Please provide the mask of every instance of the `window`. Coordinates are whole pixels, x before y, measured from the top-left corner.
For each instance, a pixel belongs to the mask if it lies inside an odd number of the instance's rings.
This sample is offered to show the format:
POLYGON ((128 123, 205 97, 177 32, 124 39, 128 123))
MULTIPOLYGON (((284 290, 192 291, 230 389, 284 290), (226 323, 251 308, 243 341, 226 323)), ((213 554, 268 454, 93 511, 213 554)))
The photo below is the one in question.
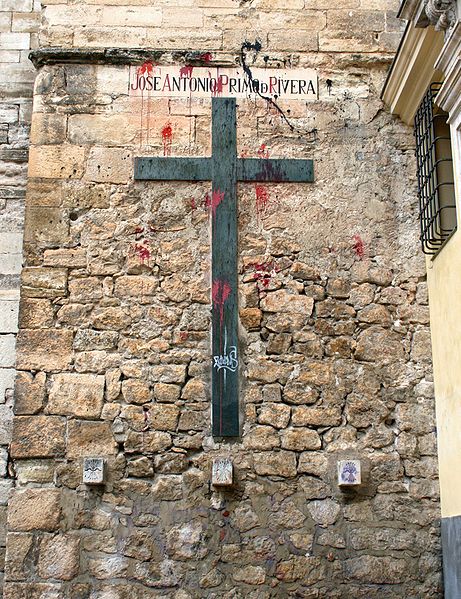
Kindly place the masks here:
POLYGON ((456 229, 456 212, 452 156, 450 136, 450 128, 447 122, 448 115, 438 108, 433 102, 442 84, 433 82, 429 88, 419 107, 415 117, 414 130, 416 141, 417 178, 418 182, 419 212, 422 248, 424 253, 432 255, 436 254, 451 235, 456 229))

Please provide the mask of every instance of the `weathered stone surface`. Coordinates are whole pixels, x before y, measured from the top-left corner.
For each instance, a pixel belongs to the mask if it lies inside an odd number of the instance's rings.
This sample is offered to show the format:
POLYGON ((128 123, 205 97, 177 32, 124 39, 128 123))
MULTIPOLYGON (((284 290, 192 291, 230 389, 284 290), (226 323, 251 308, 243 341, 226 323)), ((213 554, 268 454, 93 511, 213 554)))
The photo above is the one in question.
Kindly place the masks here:
POLYGON ((282 448, 294 451, 300 451, 320 449, 321 445, 321 439, 317 432, 313 430, 297 428, 299 429, 287 429, 281 432, 281 444, 282 448))
POLYGON ((13 428, 13 440, 11 446, 11 454, 14 458, 57 457, 63 456, 65 452, 66 441, 65 437, 66 433, 66 424, 65 419, 55 416, 32 415, 34 416, 17 416, 14 421, 13 428))
POLYGON ((264 568, 257 566, 247 566, 236 570, 233 574, 233 579, 237 582, 243 582, 252 585, 261 585, 265 582, 266 574, 264 568))
POLYGON ((60 268, 54 268, 34 267, 32 268, 24 268, 21 276, 23 293, 26 297, 39 298, 54 298, 64 296, 66 292, 67 282, 67 270, 60 268))
POLYGON ((61 516, 60 495, 60 491, 56 489, 26 489, 22 490, 15 490, 9 502, 8 519, 8 526, 10 531, 30 531, 34 530, 53 531, 58 529, 61 516))
POLYGON ((32 547, 33 541, 33 535, 28 533, 9 533, 7 537, 6 560, 5 567, 7 574, 7 580, 12 581, 19 581, 26 580, 31 571, 26 564, 26 557, 32 547))
POLYGON ((267 424, 277 428, 285 428, 288 424, 290 419, 291 411, 290 407, 280 403, 268 403, 263 405, 258 414, 258 422, 262 424, 267 424))
POLYGON ((321 526, 326 527, 335 523, 340 513, 340 505, 331 499, 326 499, 322 500, 317 500, 313 501, 308 504, 308 509, 313 520, 321 526))
POLYGON ((23 297, 20 304, 19 321, 19 326, 24 329, 43 328, 48 328, 52 326, 54 312, 53 307, 50 301, 46 299, 40 299, 25 297, 23 297))
POLYGON ((146 382, 141 380, 133 379, 127 379, 122 382, 122 393, 125 400, 130 403, 140 404, 144 404, 150 401, 151 397, 151 392, 150 385, 146 382))
POLYGON ((105 380, 103 376, 83 374, 59 374, 52 377, 52 384, 46 409, 47 413, 71 416, 82 418, 94 419, 100 417, 104 399, 104 388, 105 380))
POLYGON ((375 584, 397 584, 403 582, 407 579, 409 574, 407 570, 405 560, 388 557, 379 557, 364 555, 359 557, 345 560, 345 573, 348 578, 375 584))
POLYGON ((117 446, 111 431, 110 424, 105 422, 95 422, 79 420, 70 420, 68 426, 68 431, 67 454, 68 458, 93 457, 103 457, 117 454, 117 446))
POLYGON ((318 407, 298 406, 293 408, 292 422, 293 426, 336 426, 340 424, 342 417, 340 408, 330 407, 318 407))
POLYGON ((280 451, 276 453, 258 453, 254 454, 254 463, 256 473, 260 475, 271 475, 285 477, 292 477, 296 475, 296 457, 294 453, 286 451, 280 451))
POLYGON ((39 553, 38 570, 40 577, 44 579, 72 580, 79 573, 79 550, 80 540, 78 537, 69 535, 58 535, 60 536, 45 537, 41 540, 39 553))
POLYGON ((46 374, 42 372, 37 373, 34 377, 31 373, 19 371, 16 376, 15 387, 15 399, 14 412, 19 415, 30 414, 36 414, 42 409, 45 399, 45 392, 46 374))
POLYGON ((46 371, 63 370, 69 366, 72 358, 72 353, 73 331, 65 329, 48 329, 44 330, 22 330, 18 333, 17 344, 17 368, 23 370, 42 370, 46 371))
POLYGON ((404 352, 401 338, 398 334, 385 330, 378 326, 371 326, 359 335, 355 352, 356 359, 366 361, 374 361, 385 364, 402 360, 404 356, 404 352))
POLYGON ((268 293, 266 297, 261 300, 261 310, 268 312, 291 312, 298 313, 309 316, 312 312, 314 302, 312 298, 300 295, 293 295, 282 290, 268 293))
POLYGON ((244 436, 243 444, 246 449, 253 450, 269 450, 280 446, 280 438, 276 431, 271 426, 257 426, 244 436))
POLYGON ((152 428, 157 430, 172 431, 176 430, 176 424, 177 426, 180 411, 178 407, 176 406, 165 404, 149 404, 148 419, 149 424, 152 428))

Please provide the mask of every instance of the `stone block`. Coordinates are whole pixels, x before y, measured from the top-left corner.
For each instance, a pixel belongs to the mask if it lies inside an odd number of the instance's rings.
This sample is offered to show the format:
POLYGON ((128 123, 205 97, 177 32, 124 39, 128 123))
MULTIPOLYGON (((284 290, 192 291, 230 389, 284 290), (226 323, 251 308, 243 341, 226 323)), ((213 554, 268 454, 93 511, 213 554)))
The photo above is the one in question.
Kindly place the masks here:
POLYGON ((133 173, 133 167, 132 154, 129 150, 118 148, 113 148, 91 147, 87 162, 87 166, 84 178, 85 180, 103 183, 109 182, 114 183, 126 183, 132 179, 133 173))
POLYGON ((112 433, 110 423, 106 422, 75 420, 70 420, 68 426, 68 435, 67 454, 68 458, 95 457, 103 457, 117 454, 117 446, 112 433))
POLYGON ((261 424, 267 424, 279 429, 284 428, 288 425, 290 419, 291 411, 290 407, 281 403, 266 403, 260 409, 258 415, 258 422, 261 424))
POLYGON ((307 30, 284 30, 270 31, 268 36, 269 42, 269 46, 276 51, 291 51, 314 52, 318 51, 318 36, 317 34, 307 30))
POLYGON ((11 334, 4 335, 0 335, 0 368, 10 368, 15 366, 15 359, 16 355, 15 351, 16 343, 16 339, 15 335, 11 334))
POLYGON ((37 112, 33 112, 30 137, 30 143, 37 146, 52 144, 61 144, 65 141, 66 137, 67 116, 64 114, 37 112))
POLYGON ((297 428, 293 429, 287 429, 281 432, 281 445, 283 449, 294 451, 316 450, 321 448, 321 440, 319 435, 316 431, 302 428, 297 428))
POLYGON ((60 297, 66 294, 67 284, 67 273, 66 269, 42 267, 28 267, 23 269, 22 274, 22 294, 27 297, 48 298, 60 297))
POLYGON ((39 372, 34 377, 31 373, 19 371, 18 370, 15 383, 15 396, 14 413, 17 415, 28 415, 35 414, 41 411, 45 400, 45 392, 46 374, 43 372, 39 372))
POLYGON ((188 28, 199 28, 203 26, 203 10, 192 8, 184 8, 178 11, 175 7, 163 9, 162 27, 166 29, 171 28, 179 28, 183 27, 188 28))
POLYGON ((109 198, 110 186, 101 184, 90 183, 78 180, 72 180, 63 182, 63 198, 62 202, 63 206, 71 209, 94 208, 107 208, 109 204, 109 198))
POLYGON ((30 146, 29 153, 29 177, 37 177, 53 179, 64 179, 81 178, 83 173, 85 152, 84 147, 68 145, 45 146, 30 146))
POLYGON ((75 302, 89 302, 103 298, 103 289, 102 280, 96 277, 85 277, 83 278, 73 279, 69 281, 69 291, 71 300, 75 302))
POLYGON ((158 383, 184 383, 186 376, 186 366, 179 364, 167 364, 163 365, 155 365, 150 368, 150 378, 153 382, 158 383))
POLYGON ((6 402, 7 396, 11 395, 11 391, 14 389, 15 381, 15 369, 11 368, 0 368, 0 404, 6 402))
POLYGON ((11 439, 12 424, 13 416, 12 404, 11 399, 9 402, 4 404, 0 404, 0 444, 5 445, 9 444, 11 439))
POLYGON ((62 248, 56 249, 45 250, 44 255, 44 266, 56 267, 85 268, 87 264, 86 251, 81 248, 62 248))
POLYGON ((72 353, 73 331, 65 329, 27 329, 19 331, 17 339, 17 368, 21 370, 42 370, 46 372, 56 370, 65 370, 70 364, 72 357, 72 353))
POLYGON ((19 306, 17 301, 8 301, 0 300, 0 333, 13 333, 17 332, 18 328, 18 314, 19 306))
POLYGON ((341 423, 342 417, 341 409, 336 407, 319 407, 297 406, 293 408, 292 422, 293 426, 337 426, 341 423))
POLYGON ((267 452, 254 454, 254 464, 255 470, 258 475, 264 475, 286 477, 292 477, 296 476, 296 454, 292 452, 282 450, 277 452, 267 452))
POLYGON ((65 454, 66 441, 65 437, 66 433, 66 424, 65 419, 54 416, 33 415, 31 416, 15 416, 13 427, 13 438, 11 444, 11 454, 13 458, 18 459, 22 458, 55 457, 61 457, 65 454))
POLYGON ((61 516, 60 491, 56 489, 26 489, 22 490, 15 490, 10 498, 8 514, 8 529, 13 532, 24 532, 36 530, 48 531, 50 532, 58 529, 61 516))
POLYGON ((30 33, 2 32, 0 34, 0 50, 29 50, 30 46, 30 33))
MULTIPOLYGON (((133 120, 129 118, 129 114, 97 114, 93 115, 87 114, 79 114, 69 116, 68 129, 68 134, 70 142, 77 145, 91 144, 93 146, 127 146, 132 145, 138 135, 137 129, 134 125, 133 120)), ((106 7, 115 9, 115 7, 106 7)), ((150 14, 144 11, 146 15, 150 14)))
POLYGON ((243 440, 243 445, 246 450, 257 450, 266 451, 280 446, 280 440, 278 432, 269 426, 257 426, 244 435, 243 440))
POLYGON ((13 12, 12 26, 11 28, 12 32, 25 33, 35 33, 38 31, 40 19, 40 12, 13 12))
POLYGON ((148 403, 151 399, 151 391, 149 383, 142 380, 134 379, 127 379, 122 382, 122 393, 126 402, 130 403, 139 404, 143 404, 148 403))
POLYGON ((63 181, 59 180, 33 179, 30 175, 27 184, 27 190, 28 206, 40 206, 57 207, 61 205, 62 201, 62 189, 63 181))
POLYGON ((156 293, 158 286, 158 278, 147 276, 123 276, 116 279, 114 290, 114 296, 122 298, 133 297, 142 298, 145 296, 151 296, 156 293))
POLYGON ((46 328, 52 327, 54 318, 54 312, 52 303, 47 299, 39 299, 26 297, 24 296, 21 300, 19 308, 19 326, 23 329, 46 328))
POLYGON ((104 399, 104 393, 105 377, 101 375, 85 374, 58 374, 53 377, 46 412, 50 414, 64 415, 89 419, 96 419, 100 417, 104 399))
POLYGON ((51 584, 36 582, 31 583, 15 582, 5 582, 3 599, 59 599, 62 595, 62 588, 60 584, 51 584))
POLYGON ((33 535, 29 533, 10 533, 7 535, 6 546, 6 551, 5 576, 7 581, 17 581, 26 580, 30 574, 30 569, 26 561, 27 556, 32 547, 33 541, 33 535))
POLYGON ((79 560, 80 538, 68 534, 56 536, 45 536, 40 543, 38 563, 38 570, 39 576, 43 579, 71 580, 79 574, 79 560))
POLYGON ((270 312, 292 312, 310 316, 312 312, 314 301, 312 298, 302 295, 291 294, 283 290, 277 290, 279 291, 269 292, 266 297, 261 300, 260 304, 263 311, 270 312))
POLYGON ((169 404, 152 404, 149 406, 148 417, 148 422, 150 427, 157 430, 171 431, 175 431, 178 421, 180 411, 177 406, 169 404))
POLYGON ((119 334, 114 331, 96 331, 92 329, 82 329, 78 330, 75 337, 73 346, 75 350, 82 351, 103 350, 116 349, 119 338, 119 334))
POLYGON ((401 336, 396 333, 386 330, 378 326, 374 325, 361 333, 358 338, 356 347, 355 356, 357 360, 370 361, 374 361, 384 364, 388 364, 403 359, 404 353, 401 336))

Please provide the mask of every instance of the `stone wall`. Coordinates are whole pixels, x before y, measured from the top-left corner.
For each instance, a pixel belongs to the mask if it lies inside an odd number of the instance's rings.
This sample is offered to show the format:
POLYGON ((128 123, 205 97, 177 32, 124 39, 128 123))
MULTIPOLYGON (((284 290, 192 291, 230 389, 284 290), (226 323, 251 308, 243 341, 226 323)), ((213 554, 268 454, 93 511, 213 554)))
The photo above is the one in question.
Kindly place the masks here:
POLYGON ((250 66, 316 67, 319 75, 319 101, 280 103, 286 118, 263 101, 238 101, 239 155, 314 158, 315 184, 239 185, 239 255, 242 439, 220 443, 210 435, 210 186, 206 183, 133 182, 134 155, 210 155, 210 102, 128 96, 129 66, 91 63, 89 52, 79 53, 78 64, 47 64, 39 70, 35 91, 26 220, 14 430, 11 450, 17 482, 9 507, 5 596, 107 599, 325 597, 428 598, 441 596, 436 449, 424 263, 418 249, 412 132, 384 111, 379 95, 398 34, 389 3, 348 1, 342 10, 328 10, 322 1, 190 2, 170 13, 171 3, 156 3, 156 8, 118 7, 96 3, 46 6, 43 44, 76 46, 112 45, 166 47, 155 56, 159 65, 182 61, 195 49, 212 65, 238 62, 244 41, 262 39, 261 53, 244 55, 250 66), (355 492, 338 489, 335 463, 346 456, 361 459, 365 483, 355 492), (236 482, 231 491, 220 491, 210 486, 211 461, 220 455, 233 458, 236 482), (102 489, 82 485, 82 458, 105 457, 109 479, 102 489), (171 135, 167 149, 162 133, 168 125, 171 135))
MULTIPOLYGON (((11 436, 15 354, 15 338, 18 328, 19 282, 22 260, 22 236, 27 165, 28 143, 32 104, 33 84, 36 72, 28 59, 29 49, 37 45, 38 18, 40 6, 31 0, 2 0, 0 7, 0 478, 0 553, 4 553, 7 496, 12 483, 8 469, 8 446, 11 436)), ((0 571, 3 572, 3 558, 2 554, 0 571)))

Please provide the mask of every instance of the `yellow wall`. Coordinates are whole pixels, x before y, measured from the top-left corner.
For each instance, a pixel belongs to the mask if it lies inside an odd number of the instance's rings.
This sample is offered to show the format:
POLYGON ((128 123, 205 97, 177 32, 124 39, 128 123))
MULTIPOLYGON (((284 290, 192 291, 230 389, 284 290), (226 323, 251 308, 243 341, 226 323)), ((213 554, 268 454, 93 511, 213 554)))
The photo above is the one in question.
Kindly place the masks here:
POLYGON ((431 325, 431 330, 437 418, 440 484, 442 517, 461 515, 461 212, 459 200, 461 196, 461 168, 459 148, 459 132, 452 131, 452 141, 456 187, 458 229, 434 260, 427 259, 427 268, 431 325))

